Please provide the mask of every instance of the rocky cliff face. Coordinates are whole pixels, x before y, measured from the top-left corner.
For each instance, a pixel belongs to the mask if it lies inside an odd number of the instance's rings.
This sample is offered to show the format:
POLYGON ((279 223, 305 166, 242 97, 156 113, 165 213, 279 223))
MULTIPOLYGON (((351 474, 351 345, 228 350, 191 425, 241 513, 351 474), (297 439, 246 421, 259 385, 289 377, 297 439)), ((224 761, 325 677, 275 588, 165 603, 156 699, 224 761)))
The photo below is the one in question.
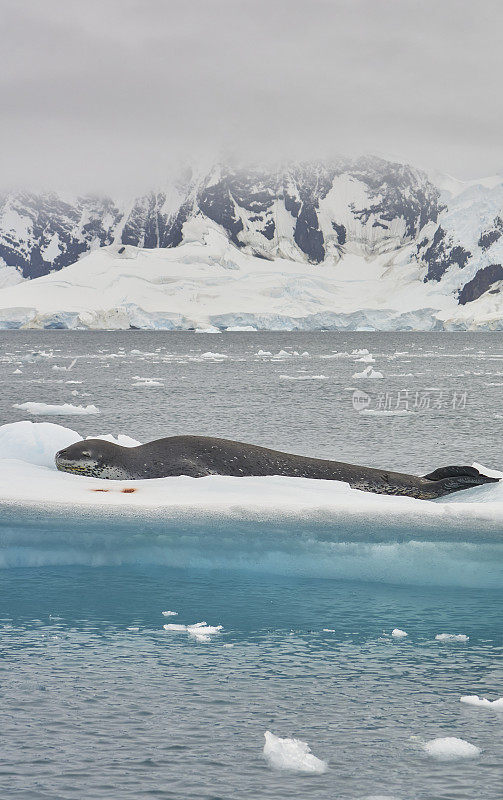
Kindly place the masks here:
MULTIPOLYGON (((445 282, 448 290, 458 293, 484 269, 503 264, 503 182, 447 190, 418 169, 371 156, 350 160, 289 164, 271 171, 259 168, 237 169, 219 165, 203 176, 188 172, 161 191, 153 191, 126 204, 108 197, 63 198, 54 193, 36 195, 25 191, 0 197, 0 263, 18 271, 20 278, 31 279, 68 266, 93 249, 114 243, 146 248, 174 248, 186 241, 187 223, 196 218, 209 220, 221 227, 230 242, 245 253, 267 259, 281 257, 314 265, 336 264, 345 253, 361 255, 365 259, 411 247, 408 257, 422 266, 424 282, 445 282)), ((494 268, 477 279, 476 286, 490 288, 489 281, 500 273, 494 268)), ((460 302, 470 302, 471 290, 467 289, 460 302)))

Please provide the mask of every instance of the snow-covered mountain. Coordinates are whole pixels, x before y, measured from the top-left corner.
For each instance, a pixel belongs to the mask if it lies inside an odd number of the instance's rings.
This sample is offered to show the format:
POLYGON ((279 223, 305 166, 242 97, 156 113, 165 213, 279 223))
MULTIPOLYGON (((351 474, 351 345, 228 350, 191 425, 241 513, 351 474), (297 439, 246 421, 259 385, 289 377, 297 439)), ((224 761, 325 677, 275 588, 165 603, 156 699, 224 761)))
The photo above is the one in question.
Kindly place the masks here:
POLYGON ((289 165, 273 170, 217 166, 204 175, 187 171, 168 186, 127 202, 96 196, 69 198, 54 194, 9 193, 0 199, 0 320, 1 326, 176 327, 251 325, 257 327, 430 328, 503 327, 503 176, 466 183, 374 157, 289 165))

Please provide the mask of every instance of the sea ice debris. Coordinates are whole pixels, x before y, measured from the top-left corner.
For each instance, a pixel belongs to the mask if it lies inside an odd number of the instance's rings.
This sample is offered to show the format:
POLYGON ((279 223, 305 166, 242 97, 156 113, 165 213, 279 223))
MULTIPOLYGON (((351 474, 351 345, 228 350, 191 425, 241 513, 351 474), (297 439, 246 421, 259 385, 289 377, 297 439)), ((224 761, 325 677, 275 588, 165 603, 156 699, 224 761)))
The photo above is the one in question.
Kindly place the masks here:
POLYGON ((66 415, 71 416, 100 414, 100 411, 93 403, 86 406, 78 406, 66 403, 60 405, 37 402, 26 402, 19 404, 14 404, 13 407, 27 412, 33 415, 42 415, 55 416, 66 415))
POLYGON ((435 635, 435 640, 439 641, 448 642, 465 642, 469 640, 469 636, 462 634, 453 634, 443 633, 435 635))
POLYGON ((427 754, 439 760, 446 761, 477 757, 481 754, 481 749, 474 745, 460 738, 454 737, 444 737, 434 739, 423 744, 423 748, 427 754))
POLYGON ((398 628, 394 628, 391 634, 393 638, 403 638, 408 636, 408 634, 404 631, 398 628))
POLYGON ((382 373, 378 371, 373 369, 371 365, 367 367, 360 373, 354 373, 352 378, 356 379, 360 378, 377 379, 381 379, 384 377, 382 373))
POLYGON ((276 769, 307 773, 320 774, 325 772, 328 766, 326 762, 318 758, 312 754, 309 745, 305 742, 298 739, 290 738, 281 738, 266 730, 265 735, 265 742, 263 750, 264 757, 270 766, 276 769))
POLYGON ((480 698, 476 695, 472 695, 468 696, 464 696, 460 698, 460 702, 469 705, 477 707, 485 708, 490 710, 499 711, 503 712, 503 697, 495 700, 491 701, 485 698, 480 698))

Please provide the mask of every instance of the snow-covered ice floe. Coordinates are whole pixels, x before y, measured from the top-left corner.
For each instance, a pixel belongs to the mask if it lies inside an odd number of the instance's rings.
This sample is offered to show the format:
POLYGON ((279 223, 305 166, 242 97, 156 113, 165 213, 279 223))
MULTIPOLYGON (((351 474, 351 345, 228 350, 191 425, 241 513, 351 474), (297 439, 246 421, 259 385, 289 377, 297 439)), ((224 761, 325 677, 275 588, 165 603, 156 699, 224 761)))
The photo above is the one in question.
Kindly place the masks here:
POLYGON ((211 637, 217 634, 223 629, 223 625, 211 626, 204 621, 201 622, 195 623, 189 625, 170 623, 163 625, 163 629, 167 631, 180 632, 186 632, 190 638, 194 639, 198 642, 211 642, 211 637))
POLYGON ((480 748, 460 738, 454 737, 442 737, 427 742, 423 744, 424 751, 430 756, 441 761, 449 761, 467 759, 478 757, 481 753, 480 748))
POLYGON ((265 735, 265 741, 263 752, 265 758, 269 765, 275 769, 306 773, 319 774, 325 773, 328 767, 327 762, 320 759, 312 754, 309 746, 306 742, 292 738, 281 738, 266 730, 265 735))
POLYGON ((491 701, 485 698, 481 698, 476 695, 468 695, 460 698, 460 702, 471 706, 499 712, 503 713, 503 697, 491 701))
MULTIPOLYGON (((253 569, 277 573, 443 585, 503 587, 503 484, 492 484, 456 493, 435 501, 372 494, 350 488, 348 483, 276 476, 239 478, 214 475, 196 479, 185 476, 135 481, 104 480, 56 471, 54 453, 83 438, 79 432, 53 423, 24 421, 0 426, 0 566, 39 563, 166 563, 177 566, 253 569)), ((99 429, 93 434, 125 446, 134 446, 140 443, 127 436, 100 435, 99 429)))
POLYGON ((42 416, 71 416, 92 415, 99 414, 99 410, 95 405, 91 404, 84 406, 78 406, 66 403, 60 405, 37 402, 24 402, 26 403, 14 404, 14 408, 25 411, 30 414, 42 416))

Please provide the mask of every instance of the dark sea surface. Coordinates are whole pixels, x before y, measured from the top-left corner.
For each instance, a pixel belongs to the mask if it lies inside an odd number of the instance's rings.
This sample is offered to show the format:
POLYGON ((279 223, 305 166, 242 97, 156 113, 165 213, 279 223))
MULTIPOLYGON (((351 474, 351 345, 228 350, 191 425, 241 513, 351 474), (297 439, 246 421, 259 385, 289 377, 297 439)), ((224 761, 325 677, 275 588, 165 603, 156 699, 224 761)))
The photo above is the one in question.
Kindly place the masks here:
MULTIPOLYGON (((358 579, 358 557, 369 566, 365 542, 351 541, 351 574, 317 578, 313 551, 308 575, 284 573, 279 552, 267 567, 226 558, 231 536, 209 531, 211 556, 203 569, 199 558, 181 565, 142 559, 120 564, 120 539, 104 525, 100 536, 110 536, 119 559, 116 565, 67 562, 55 566, 44 561, 44 540, 52 534, 46 517, 38 530, 35 515, 29 525, 32 557, 0 572, 0 798, 27 800, 145 800, 151 798, 182 800, 308 800, 359 800, 376 796, 399 800, 501 800, 503 796, 503 713, 459 703, 461 695, 503 697, 503 594, 489 579, 484 586, 484 560, 470 542, 477 588, 469 588, 469 560, 456 586, 456 567, 438 572, 436 561, 447 558, 441 544, 426 543, 420 571, 405 581, 358 579), (329 768, 321 775, 274 770, 262 756, 266 729, 280 737, 302 739, 329 768), (480 747, 478 758, 436 761, 422 749, 425 741, 452 735, 480 747), (163 630, 163 624, 203 622, 223 628, 203 642, 186 631, 163 630), (468 641, 440 642, 436 634, 466 634, 468 641), (400 640, 389 635, 395 627, 409 634, 400 640)), ((0 333, 0 425, 26 419, 62 424, 84 434, 123 433, 143 441, 180 433, 219 435, 312 455, 420 473, 445 464, 478 462, 501 469, 503 334, 331 333, 227 333, 15 331, 0 333), (37 417, 12 407, 25 402, 98 406, 100 415, 37 417), (376 361, 362 363, 354 350, 368 350, 376 361), (384 377, 352 377, 370 366, 384 377)), ((26 518, 0 518, 0 542, 26 534, 26 518)), ((68 554, 72 553, 72 518, 66 524, 68 554)), ((393 558, 392 549, 383 545, 379 559, 393 558)), ((327 575, 320 555, 319 575, 327 575)))

